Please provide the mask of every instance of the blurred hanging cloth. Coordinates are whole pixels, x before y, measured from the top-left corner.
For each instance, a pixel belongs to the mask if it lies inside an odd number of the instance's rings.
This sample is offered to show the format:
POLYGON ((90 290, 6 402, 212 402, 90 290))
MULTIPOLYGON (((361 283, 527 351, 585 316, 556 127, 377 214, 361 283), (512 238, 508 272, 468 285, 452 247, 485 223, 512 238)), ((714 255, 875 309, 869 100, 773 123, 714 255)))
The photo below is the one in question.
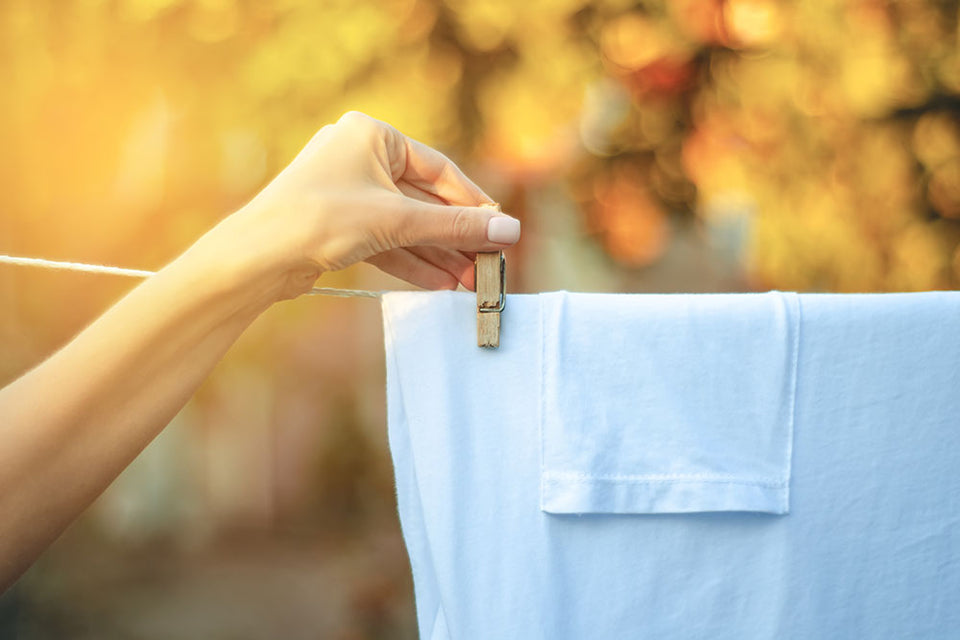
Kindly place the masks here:
POLYGON ((385 294, 383 304, 388 382, 389 440, 395 467, 400 518, 413 572, 420 634, 424 640, 491 638, 553 639, 716 638, 945 638, 960 628, 960 293, 825 295, 804 294, 652 295, 571 294, 510 295, 502 320, 501 347, 493 351, 476 348, 474 294, 452 292, 385 294))

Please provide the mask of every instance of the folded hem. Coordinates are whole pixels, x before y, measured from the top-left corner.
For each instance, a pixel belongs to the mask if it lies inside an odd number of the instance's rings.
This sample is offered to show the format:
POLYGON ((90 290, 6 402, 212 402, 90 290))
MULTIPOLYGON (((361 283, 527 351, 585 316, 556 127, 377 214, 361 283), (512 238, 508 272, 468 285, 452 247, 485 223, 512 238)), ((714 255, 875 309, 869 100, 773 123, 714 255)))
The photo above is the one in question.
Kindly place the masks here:
POLYGON ((764 478, 742 478, 722 476, 677 476, 644 478, 638 477, 627 477, 616 479, 575 475, 551 477, 545 472, 541 477, 541 510, 548 513, 563 514, 605 513, 610 514, 655 514, 730 511, 768 513, 781 515, 789 513, 789 493, 786 481, 774 481, 764 478))

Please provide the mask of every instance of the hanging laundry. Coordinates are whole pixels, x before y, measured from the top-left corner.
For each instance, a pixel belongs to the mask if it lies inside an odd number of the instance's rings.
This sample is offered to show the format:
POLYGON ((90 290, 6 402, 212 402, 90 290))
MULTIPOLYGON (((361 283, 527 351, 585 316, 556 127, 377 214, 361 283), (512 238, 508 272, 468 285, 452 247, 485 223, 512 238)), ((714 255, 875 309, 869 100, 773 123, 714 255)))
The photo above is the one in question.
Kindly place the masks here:
POLYGON ((454 292, 386 293, 383 304, 388 379, 389 440, 395 468, 401 522, 413 572, 420 634, 423 639, 486 638, 563 639, 706 638, 945 638, 960 626, 960 360, 960 293, 841 295, 788 294, 670 295, 546 294, 509 296, 498 351, 476 348, 474 295, 454 292))

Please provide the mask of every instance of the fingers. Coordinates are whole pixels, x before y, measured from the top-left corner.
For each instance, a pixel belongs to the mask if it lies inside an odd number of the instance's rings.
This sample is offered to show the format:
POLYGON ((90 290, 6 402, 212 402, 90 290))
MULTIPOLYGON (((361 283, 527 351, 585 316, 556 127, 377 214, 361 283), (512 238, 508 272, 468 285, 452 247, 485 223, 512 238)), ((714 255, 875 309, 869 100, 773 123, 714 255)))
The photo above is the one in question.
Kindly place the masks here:
MULTIPOLYGON (((405 234, 412 240, 406 245, 438 244, 471 253, 465 258, 473 262, 475 251, 498 250, 519 240, 520 223, 512 217, 476 207, 451 207, 444 204, 472 203, 470 199, 480 197, 482 202, 492 201, 451 162, 438 152, 418 142, 408 139, 408 146, 407 169, 396 185, 407 197, 424 203, 428 206, 412 205, 406 217, 405 234), (411 161, 423 163, 420 167, 411 165, 411 161)), ((470 284, 461 279, 466 288, 473 289, 473 272, 471 267, 468 277, 470 284)))
POLYGON ((427 192, 401 178, 396 184, 401 193, 411 198, 424 202, 436 204, 448 204, 443 199, 433 194, 427 192))
POLYGON ((428 246, 416 246, 407 248, 410 252, 427 262, 447 272, 466 288, 472 290, 474 286, 474 258, 468 257, 459 251, 442 247, 428 246))
POLYGON ((459 283, 469 290, 475 289, 474 260, 460 252, 439 247, 410 247, 393 250, 368 258, 367 262, 385 271, 419 286, 431 289, 455 289, 459 283))
MULTIPOLYGON (((429 261, 455 275, 466 288, 471 290, 475 287, 473 265, 476 255, 476 251, 456 251, 457 256, 461 257, 467 261, 469 268, 465 271, 466 267, 459 259, 455 261, 445 260, 434 260, 426 256, 421 256, 429 261)), ((443 204, 442 200, 436 196, 425 192, 421 189, 401 179, 397 184, 401 192, 408 197, 428 203, 443 204)))
POLYGON ((415 140, 405 138, 406 156, 405 171, 394 179, 402 179, 430 194, 437 196, 449 204, 466 205, 475 205, 494 201, 466 176, 454 163, 441 153, 415 140))
POLYGON ((451 206, 421 202, 410 198, 403 198, 405 205, 396 220, 398 224, 396 231, 398 246, 435 245, 468 252, 500 250, 517 242, 520 237, 520 222, 512 217, 479 207, 451 206))
MULTIPOLYGON (((357 196, 357 203, 341 203, 364 213, 350 219, 363 232, 352 234, 367 245, 351 249, 344 263, 382 252, 378 266, 398 270, 411 277, 430 272, 430 278, 445 277, 438 270, 468 286, 473 284, 472 267, 466 264, 471 258, 456 252, 497 251, 518 241, 520 234, 520 222, 512 217, 475 206, 492 200, 440 152, 404 136, 392 127, 362 114, 351 112, 343 116, 333 128, 338 138, 328 142, 363 149, 369 161, 371 152, 375 159, 373 163, 347 164, 365 177, 366 184, 351 195, 357 196), (430 246, 435 249, 393 253, 393 249, 430 246)), ((335 173, 334 178, 342 182, 344 173, 350 178, 349 171, 335 173)))
POLYGON ((451 290, 457 288, 458 278, 424 259, 405 248, 400 248, 372 256, 366 260, 383 271, 418 286, 428 289, 437 290, 444 289, 451 290))
POLYGON ((493 201, 490 197, 464 174, 453 162, 441 153, 424 144, 409 138, 388 124, 358 112, 347 112, 339 119, 337 126, 357 132, 358 139, 381 140, 384 146, 374 152, 385 152, 386 156, 381 161, 389 171, 394 183, 403 180, 440 199, 447 203, 470 206, 493 201))
MULTIPOLYGON (((408 249, 416 255, 456 277, 463 286, 469 290, 473 290, 475 286, 474 264, 476 256, 476 252, 465 252, 433 246, 413 246, 408 249)), ((401 192, 407 196, 427 203, 443 204, 442 200, 437 196, 427 193, 402 179, 397 185, 401 192)))

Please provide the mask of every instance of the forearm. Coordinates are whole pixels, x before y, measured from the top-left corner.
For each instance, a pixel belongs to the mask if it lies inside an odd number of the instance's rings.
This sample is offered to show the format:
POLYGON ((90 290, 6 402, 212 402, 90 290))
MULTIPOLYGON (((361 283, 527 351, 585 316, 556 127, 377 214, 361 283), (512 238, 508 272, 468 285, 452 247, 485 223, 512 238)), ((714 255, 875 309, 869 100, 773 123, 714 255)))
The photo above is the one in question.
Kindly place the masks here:
POLYGON ((62 530, 101 492, 182 407, 222 355, 259 313, 278 297, 276 277, 253 275, 257 271, 211 261, 221 250, 204 251, 202 243, 137 288, 43 364, 0 391, 0 521, 0 589, 9 585, 62 530))

